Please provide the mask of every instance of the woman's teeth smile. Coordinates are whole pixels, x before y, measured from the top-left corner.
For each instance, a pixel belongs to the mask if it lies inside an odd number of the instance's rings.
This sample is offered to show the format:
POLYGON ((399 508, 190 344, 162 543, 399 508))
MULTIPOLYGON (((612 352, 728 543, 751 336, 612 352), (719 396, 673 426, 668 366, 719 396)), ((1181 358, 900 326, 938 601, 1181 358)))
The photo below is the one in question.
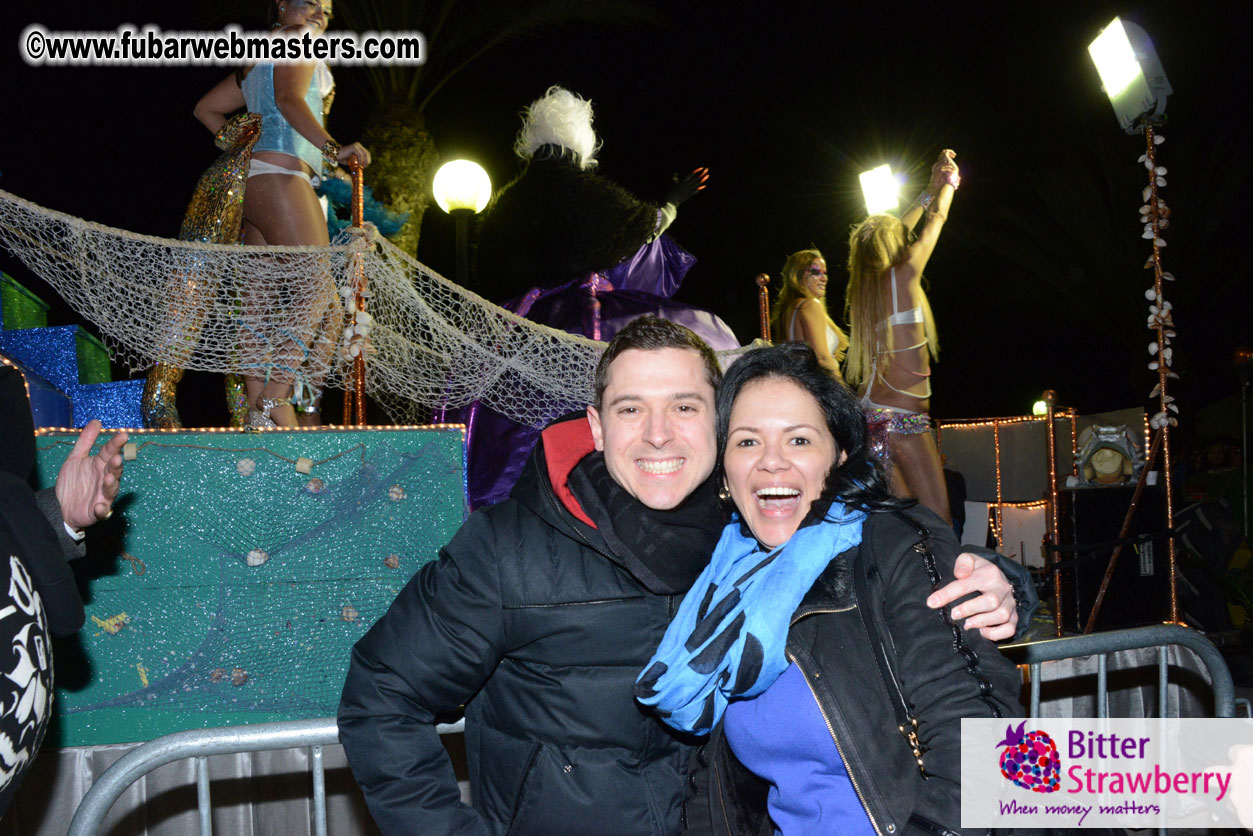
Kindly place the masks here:
POLYGON ((783 512, 793 510, 799 502, 801 492, 794 488, 779 486, 762 488, 754 492, 759 508, 766 511, 783 512))

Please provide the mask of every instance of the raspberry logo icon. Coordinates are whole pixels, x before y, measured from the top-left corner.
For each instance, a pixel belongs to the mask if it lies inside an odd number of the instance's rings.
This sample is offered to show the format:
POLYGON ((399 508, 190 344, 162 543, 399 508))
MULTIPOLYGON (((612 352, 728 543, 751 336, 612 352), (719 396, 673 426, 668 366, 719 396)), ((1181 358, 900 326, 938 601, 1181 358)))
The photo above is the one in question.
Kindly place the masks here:
POLYGON ((1025 732, 1026 720, 1015 729, 1011 725, 1007 726, 1005 739, 996 745, 1005 747, 1000 756, 1000 768, 1003 775, 1017 785, 1034 792, 1051 793, 1059 790, 1060 776, 1060 760, 1057 745, 1046 732, 1035 730, 1025 732))

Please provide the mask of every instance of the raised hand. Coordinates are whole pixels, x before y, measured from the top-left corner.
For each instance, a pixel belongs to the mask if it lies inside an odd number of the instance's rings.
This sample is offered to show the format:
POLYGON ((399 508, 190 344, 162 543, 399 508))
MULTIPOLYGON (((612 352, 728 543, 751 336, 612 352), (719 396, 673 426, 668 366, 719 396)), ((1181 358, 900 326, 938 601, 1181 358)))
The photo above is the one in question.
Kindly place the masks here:
POLYGON ((676 174, 673 178, 674 183, 666 195, 665 202, 670 203, 676 206, 689 199, 705 188, 709 179, 709 170, 705 167, 699 167, 692 172, 681 178, 676 174))
POLYGON ((960 174, 955 159, 956 153, 951 149, 943 149, 931 169, 931 181, 928 191, 935 194, 942 185, 948 184, 956 188, 960 182, 960 174))
POLYGON ((89 454, 103 427, 98 420, 92 420, 83 430, 57 476, 55 492, 65 522, 72 528, 80 530, 109 517, 112 512, 112 503, 118 494, 123 468, 122 448, 129 438, 126 432, 117 433, 93 456, 89 454))

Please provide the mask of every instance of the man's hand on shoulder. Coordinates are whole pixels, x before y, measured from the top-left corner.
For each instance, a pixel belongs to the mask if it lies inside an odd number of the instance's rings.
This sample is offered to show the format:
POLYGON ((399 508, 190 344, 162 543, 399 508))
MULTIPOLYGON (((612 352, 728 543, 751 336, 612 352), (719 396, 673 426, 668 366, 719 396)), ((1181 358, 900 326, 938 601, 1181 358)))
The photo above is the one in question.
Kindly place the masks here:
POLYGON ((965 619, 964 629, 978 629, 985 638, 996 641, 1012 638, 1017 630, 1018 614, 1013 587, 997 565, 973 553, 961 553, 957 559, 954 569, 955 579, 929 596, 926 602, 929 607, 936 609, 947 606, 973 593, 978 595, 952 608, 951 615, 956 622, 965 619))

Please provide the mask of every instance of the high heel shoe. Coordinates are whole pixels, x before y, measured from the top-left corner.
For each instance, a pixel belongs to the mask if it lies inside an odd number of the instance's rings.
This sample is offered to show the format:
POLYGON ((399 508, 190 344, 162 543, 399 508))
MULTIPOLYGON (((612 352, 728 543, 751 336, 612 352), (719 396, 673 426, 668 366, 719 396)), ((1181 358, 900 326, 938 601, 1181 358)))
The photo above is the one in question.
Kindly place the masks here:
POLYGON ((276 408, 283 406, 290 406, 292 402, 290 396, 281 398, 258 398, 257 403, 260 409, 249 408, 247 422, 244 429, 257 429, 275 427, 279 426, 272 418, 270 413, 276 408))

